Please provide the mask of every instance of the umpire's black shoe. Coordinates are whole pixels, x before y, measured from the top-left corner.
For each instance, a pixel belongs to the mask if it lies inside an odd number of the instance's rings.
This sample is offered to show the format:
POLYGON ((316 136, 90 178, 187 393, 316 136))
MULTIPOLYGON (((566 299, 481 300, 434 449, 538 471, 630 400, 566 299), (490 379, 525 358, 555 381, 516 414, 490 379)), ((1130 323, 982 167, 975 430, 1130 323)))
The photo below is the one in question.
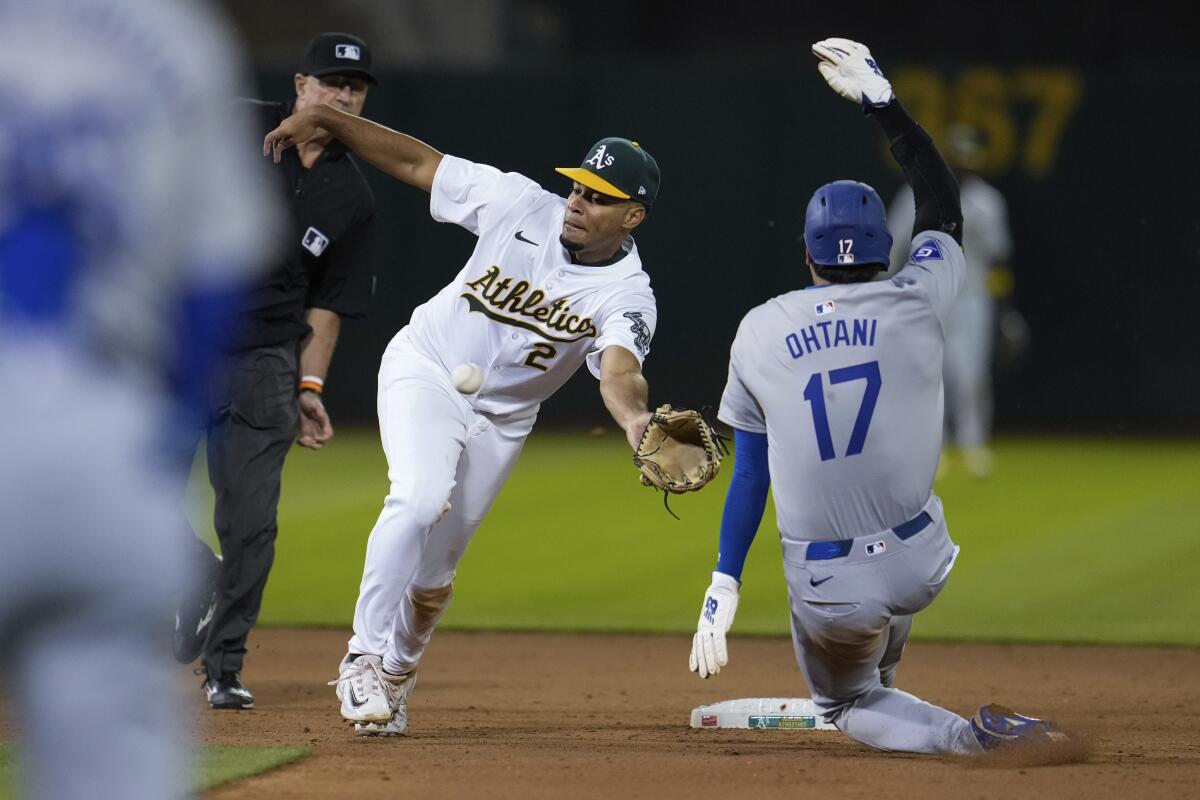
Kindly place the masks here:
POLYGON ((255 703, 253 695, 241 682, 239 673, 227 672, 216 678, 208 677, 205 682, 203 687, 211 707, 215 709, 248 709, 253 708, 255 703))
POLYGON ((173 638, 173 653, 178 662, 188 664, 197 659, 202 653, 207 643, 220 593, 220 556, 213 556, 214 564, 206 569, 204 578, 194 587, 185 592, 176 611, 173 638))

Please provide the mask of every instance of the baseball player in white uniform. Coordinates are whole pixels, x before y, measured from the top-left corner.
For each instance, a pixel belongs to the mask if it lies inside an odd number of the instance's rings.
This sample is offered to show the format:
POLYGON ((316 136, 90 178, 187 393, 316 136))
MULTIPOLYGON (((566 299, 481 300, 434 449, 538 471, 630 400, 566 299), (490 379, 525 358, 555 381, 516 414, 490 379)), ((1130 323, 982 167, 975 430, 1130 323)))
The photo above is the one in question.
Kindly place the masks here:
POLYGON ((598 380, 604 402, 634 449, 648 421, 647 386, 641 372, 656 322, 656 302, 631 233, 644 219, 657 194, 660 178, 656 161, 634 141, 609 137, 593 145, 580 167, 557 170, 575 181, 568 199, 547 191, 526 177, 443 154, 410 137, 325 107, 288 118, 263 144, 276 150, 303 141, 317 128, 329 130, 353 152, 397 178, 430 193, 433 219, 458 224, 480 237, 471 258, 450 284, 416 311, 386 349, 379 374, 378 411, 391 488, 370 538, 351 639, 336 682, 342 715, 363 735, 402 734, 407 726, 406 698, 415 684, 417 666, 437 622, 449 604, 457 564, 514 465, 541 405, 584 363, 598 380))
POLYGON ((178 504, 190 464, 177 457, 178 443, 202 419, 205 383, 217 349, 216 326, 257 253, 266 202, 252 176, 254 163, 231 146, 250 129, 232 114, 238 60, 224 26, 194 4, 165 0, 0 0, 0 105, 0 381, 0 507, 5 511, 0 535, 0 662, 23 758, 22 776, 30 797, 161 800, 185 794, 188 772, 169 645, 175 595, 183 587, 182 537, 164 534, 178 529, 178 504))
MULTIPOLYGON (((945 386, 947 433, 959 450, 965 470, 974 477, 985 477, 990 473, 993 461, 990 448, 992 413, 991 371, 996 309, 991 275, 1007 275, 1006 266, 1012 247, 1007 208, 1003 195, 974 171, 982 153, 976 130, 960 124, 949 126, 946 138, 947 160, 958 178, 963 218, 963 243, 965 271, 960 292, 947 318, 943 373, 945 386)), ((915 209, 912 188, 906 184, 898 192, 888 210, 888 227, 894 239, 890 261, 899 270, 909 257, 907 232, 912 230, 915 209)))
POLYGON ((741 568, 762 516, 768 489, 773 485, 789 595, 793 637, 798 662, 824 718, 855 739, 880 750, 969 754, 1014 741, 1048 737, 1050 725, 995 705, 983 706, 971 721, 894 688, 896 670, 915 614, 930 604, 946 583, 959 551, 949 537, 940 499, 931 492, 942 432, 942 333, 964 275, 958 190, 952 174, 928 136, 899 103, 866 46, 844 39, 829 39, 813 45, 821 73, 834 90, 858 104, 881 124, 897 161, 918 191, 907 264, 891 281, 871 280, 887 267, 891 243, 880 198, 867 184, 840 180, 818 188, 807 206, 804 237, 814 286, 771 299, 744 317, 731 349, 729 376, 718 417, 735 429, 736 461, 721 526, 719 561, 705 596, 689 662, 691 670, 707 678, 729 664, 726 635, 735 616, 741 568))

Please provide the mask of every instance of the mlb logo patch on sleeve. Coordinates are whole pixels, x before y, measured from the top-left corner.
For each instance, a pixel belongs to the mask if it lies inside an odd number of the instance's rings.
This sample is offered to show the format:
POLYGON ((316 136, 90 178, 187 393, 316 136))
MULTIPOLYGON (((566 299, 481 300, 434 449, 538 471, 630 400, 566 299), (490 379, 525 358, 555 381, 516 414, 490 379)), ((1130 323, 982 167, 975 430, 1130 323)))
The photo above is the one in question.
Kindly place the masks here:
POLYGON ((320 256, 329 244, 329 240, 324 234, 314 227, 310 225, 307 229, 302 240, 302 246, 315 256, 320 256))
POLYGON ((943 258, 938 241, 930 239, 925 241, 913 251, 911 258, 912 261, 919 263, 930 260, 943 258))

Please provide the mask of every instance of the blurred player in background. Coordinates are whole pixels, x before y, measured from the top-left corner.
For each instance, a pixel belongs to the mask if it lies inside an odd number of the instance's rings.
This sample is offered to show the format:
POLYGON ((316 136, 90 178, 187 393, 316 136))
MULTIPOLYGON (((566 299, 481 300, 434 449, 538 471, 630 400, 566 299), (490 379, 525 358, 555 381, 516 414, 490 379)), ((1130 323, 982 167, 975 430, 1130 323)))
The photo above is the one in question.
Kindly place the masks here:
POLYGON ((878 122, 907 178, 917 186, 904 268, 889 280, 873 280, 888 268, 891 245, 882 202, 871 186, 845 179, 821 186, 808 202, 805 223, 806 262, 814 285, 769 300, 746 314, 736 336, 718 418, 735 428, 736 458, 721 525, 718 562, 704 599, 689 661, 690 669, 707 679, 729 663, 726 635, 733 622, 744 561, 761 521, 769 488, 774 490, 797 660, 824 719, 859 742, 880 750, 967 755, 1018 741, 1049 740, 1049 723, 986 704, 969 720, 895 688, 896 673, 915 615, 931 604, 945 586, 960 550, 950 538, 940 499, 931 491, 942 437, 942 355, 945 324, 964 278, 963 221, 955 178, 932 141, 901 104, 866 46, 836 37, 812 46, 827 84, 878 122))
MULTIPOLYGON (((1000 192, 977 174, 984 158, 984 144, 978 129, 960 122, 948 126, 945 139, 946 158, 959 182, 964 225, 963 230, 966 267, 962 288, 947 320, 943 373, 945 391, 947 438, 956 448, 967 473, 982 479, 991 472, 992 378, 994 332, 997 325, 997 302, 1006 300, 1012 292, 1012 276, 1007 266, 1012 248, 1006 201, 1000 192)), ((896 195, 888 211, 888 225, 893 238, 891 262, 896 272, 908 261, 908 236, 914 221, 913 189, 906 183, 896 195)), ((1008 320, 1019 322, 1019 316, 1008 320)))
MULTIPOLYGON (((184 600, 178 612, 175 635, 176 658, 185 664, 202 655, 205 696, 214 709, 252 708, 255 698, 241 681, 247 638, 259 614, 264 590, 273 561, 283 464, 293 442, 315 450, 324 446, 334 434, 321 397, 343 318, 360 318, 366 315, 371 289, 370 230, 374 217, 374 197, 358 166, 345 147, 324 130, 267 169, 271 188, 290 211, 287 225, 262 237, 276 246, 273 266, 250 294, 248 304, 231 324, 241 331, 211 388, 207 435, 208 472, 215 496, 214 525, 221 547, 221 560, 196 537, 189 537, 202 586, 184 600)), ((294 78, 295 98, 288 102, 243 101, 255 122, 255 132, 241 144, 247 152, 256 151, 262 137, 291 113, 325 103, 356 116, 362 112, 369 86, 376 83, 369 50, 361 38, 331 31, 310 40, 294 78)))
POLYGON ((469 261, 447 286, 419 308, 387 347, 380 370, 378 401, 381 434, 389 468, 390 491, 369 540, 351 639, 336 684, 342 714, 360 735, 400 735, 407 728, 407 698, 415 684, 418 664, 452 595, 456 567, 516 462, 541 405, 585 363, 596 379, 605 405, 635 450, 650 419, 642 364, 649 351, 657 316, 655 299, 632 234, 645 219, 661 185, 658 164, 638 143, 613 136, 595 143, 579 166, 557 170, 574 181, 568 199, 547 191, 527 177, 444 154, 411 137, 327 107, 315 107, 285 120, 263 143, 277 159, 321 129, 331 129, 359 155, 392 176, 429 194, 433 219, 460 225, 479 237, 469 261))
POLYGON ((251 136, 230 103, 242 78, 226 29, 198 5, 171 0, 0 0, 0 166, 0 441, 0 638, 5 684, 24 759, 22 773, 31 796, 49 798, 169 798, 182 794, 188 781, 168 642, 173 601, 185 574, 176 520, 188 464, 179 458, 179 435, 197 425, 221 320, 249 265, 259 262, 257 243, 269 202, 246 177, 256 170, 230 143, 251 136))

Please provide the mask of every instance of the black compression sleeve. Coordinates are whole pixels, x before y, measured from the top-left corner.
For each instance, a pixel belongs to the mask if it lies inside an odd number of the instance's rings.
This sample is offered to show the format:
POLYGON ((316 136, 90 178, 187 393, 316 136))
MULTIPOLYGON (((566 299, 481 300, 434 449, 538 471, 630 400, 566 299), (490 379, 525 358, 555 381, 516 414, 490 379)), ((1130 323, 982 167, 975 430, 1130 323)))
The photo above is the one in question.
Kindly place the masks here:
POLYGON ((911 117, 897 99, 887 106, 873 109, 871 113, 879 122, 889 140, 891 151, 913 190, 916 209, 913 237, 925 230, 941 231, 950 235, 962 245, 962 214, 957 181, 927 132, 911 117))

